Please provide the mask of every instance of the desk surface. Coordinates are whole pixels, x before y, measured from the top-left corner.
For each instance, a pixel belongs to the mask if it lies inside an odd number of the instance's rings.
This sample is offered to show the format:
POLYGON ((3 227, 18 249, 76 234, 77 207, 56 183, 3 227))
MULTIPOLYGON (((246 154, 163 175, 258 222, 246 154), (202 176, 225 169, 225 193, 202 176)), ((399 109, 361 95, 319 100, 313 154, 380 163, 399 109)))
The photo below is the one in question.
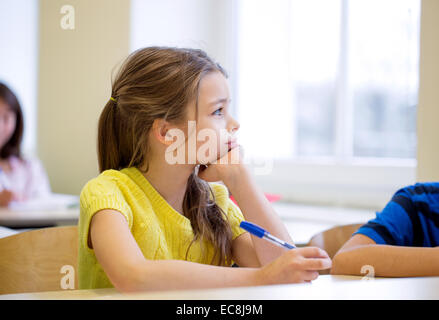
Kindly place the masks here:
POLYGON ((28 228, 45 226, 73 224, 77 224, 79 216, 79 208, 70 208, 46 210, 13 210, 2 208, 0 210, 0 225, 7 227, 17 227, 28 228))
POLYGON ((79 216, 79 196, 53 193, 50 196, 42 198, 33 199, 23 202, 13 202, 6 208, 0 208, 0 225, 7 227, 17 227, 28 228, 46 226, 73 224, 77 224, 79 216))
POLYGON ((309 284, 278 285, 272 286, 225 288, 221 289, 190 290, 169 291, 129 294, 120 294, 114 289, 74 290, 4 295, 0 295, 0 300, 27 299, 125 299, 133 300, 137 299, 156 300, 285 300, 341 299, 439 299, 439 277, 386 279, 362 280, 362 277, 340 276, 322 275, 316 280, 309 284))

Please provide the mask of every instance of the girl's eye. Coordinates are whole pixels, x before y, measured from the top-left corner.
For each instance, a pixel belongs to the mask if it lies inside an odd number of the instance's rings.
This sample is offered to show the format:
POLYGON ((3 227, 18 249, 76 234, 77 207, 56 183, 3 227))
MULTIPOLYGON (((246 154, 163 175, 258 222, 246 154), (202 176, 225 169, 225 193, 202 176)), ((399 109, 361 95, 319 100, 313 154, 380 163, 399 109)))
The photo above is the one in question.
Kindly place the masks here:
POLYGON ((215 115, 221 115, 222 113, 223 112, 218 113, 218 112, 223 110, 222 106, 221 108, 218 109, 214 112, 212 113, 215 115))

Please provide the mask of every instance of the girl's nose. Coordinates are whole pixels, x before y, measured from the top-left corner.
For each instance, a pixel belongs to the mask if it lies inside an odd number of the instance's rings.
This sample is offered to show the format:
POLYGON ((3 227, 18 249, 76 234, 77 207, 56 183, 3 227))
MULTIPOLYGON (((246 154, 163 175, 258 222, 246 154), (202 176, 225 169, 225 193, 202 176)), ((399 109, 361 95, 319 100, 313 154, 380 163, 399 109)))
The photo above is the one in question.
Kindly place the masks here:
POLYGON ((232 119, 229 125, 229 131, 232 135, 233 134, 237 131, 239 130, 240 126, 239 122, 237 121, 233 118, 230 119, 232 119))

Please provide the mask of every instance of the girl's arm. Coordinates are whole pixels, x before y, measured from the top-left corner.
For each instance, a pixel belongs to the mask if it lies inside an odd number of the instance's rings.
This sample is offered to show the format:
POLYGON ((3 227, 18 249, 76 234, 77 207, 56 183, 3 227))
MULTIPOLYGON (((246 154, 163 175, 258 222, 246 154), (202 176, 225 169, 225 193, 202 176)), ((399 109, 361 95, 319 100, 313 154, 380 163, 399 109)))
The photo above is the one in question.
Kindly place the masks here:
POLYGON ((249 233, 245 232, 237 237, 232 241, 232 257, 234 262, 236 262, 239 267, 261 267, 261 264, 257 255, 254 248, 253 241, 249 233))
POLYGON ((345 244, 333 258, 333 266, 331 270, 331 274, 355 275, 365 275, 366 270, 370 273, 370 267, 362 270, 363 266, 373 266, 374 276, 381 277, 404 277, 427 276, 439 276, 439 247, 431 248, 382 245, 378 245, 370 238, 361 234, 356 234, 345 244))
MULTIPOLYGON (((276 213, 263 193, 257 186, 248 168, 243 164, 232 165, 233 174, 223 175, 223 181, 230 191, 237 202, 246 220, 256 224, 262 227, 275 236, 287 242, 294 244, 284 224, 276 213)), ((284 253, 285 249, 274 245, 266 240, 251 236, 255 252, 261 265, 265 265, 278 257, 284 253)))
POLYGON ((14 194, 12 191, 4 189, 0 193, 0 207, 8 207, 11 201, 14 200, 14 194))
MULTIPOLYGON (((294 244, 284 225, 273 209, 261 190, 257 186, 249 170, 242 161, 242 146, 238 145, 219 159, 209 165, 206 169, 199 171, 198 175, 200 178, 210 182, 221 181, 224 183, 233 195, 241 210, 246 220, 259 225, 275 236, 287 242, 294 244)), ((234 244, 233 246, 237 248, 238 256, 243 256, 244 252, 238 248, 252 247, 254 252, 245 260, 245 265, 251 265, 255 264, 254 255, 261 265, 265 265, 278 257, 284 253, 285 249, 276 246, 266 240, 251 236, 252 245, 249 244, 249 238, 241 238, 239 246, 234 244)))
POLYGON ((264 268, 234 268, 213 266, 178 260, 146 260, 131 233, 126 220, 122 214, 114 210, 107 209, 97 212, 92 219, 90 229, 90 235, 91 245, 100 264, 115 288, 122 292, 144 291, 149 290, 190 289, 224 287, 245 286, 303 282, 313 280, 319 276, 317 270, 330 268, 331 262, 326 253, 317 248, 303 248, 287 251, 278 259, 264 268))

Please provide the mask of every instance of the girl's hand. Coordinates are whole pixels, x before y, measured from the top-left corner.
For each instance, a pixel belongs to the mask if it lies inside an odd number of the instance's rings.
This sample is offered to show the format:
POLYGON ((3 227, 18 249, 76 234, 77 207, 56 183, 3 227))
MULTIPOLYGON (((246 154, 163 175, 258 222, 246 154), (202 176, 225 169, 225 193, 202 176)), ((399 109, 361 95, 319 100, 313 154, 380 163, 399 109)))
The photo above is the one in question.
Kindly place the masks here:
POLYGON ((15 199, 14 193, 12 191, 8 190, 4 189, 6 190, 1 191, 0 194, 0 206, 3 207, 7 207, 11 201, 15 199))
POLYGON ((223 181, 227 184, 226 181, 229 181, 232 177, 236 175, 244 169, 243 158, 243 150, 241 145, 237 145, 230 150, 227 154, 206 166, 204 165, 200 165, 198 173, 198 177, 208 182, 223 181))
POLYGON ((322 249, 315 247, 305 247, 293 249, 287 251, 275 260, 261 268, 257 272, 257 284, 262 285, 278 284, 297 283, 302 283, 311 281, 317 279, 319 270, 331 269, 332 262, 327 253, 322 249))

